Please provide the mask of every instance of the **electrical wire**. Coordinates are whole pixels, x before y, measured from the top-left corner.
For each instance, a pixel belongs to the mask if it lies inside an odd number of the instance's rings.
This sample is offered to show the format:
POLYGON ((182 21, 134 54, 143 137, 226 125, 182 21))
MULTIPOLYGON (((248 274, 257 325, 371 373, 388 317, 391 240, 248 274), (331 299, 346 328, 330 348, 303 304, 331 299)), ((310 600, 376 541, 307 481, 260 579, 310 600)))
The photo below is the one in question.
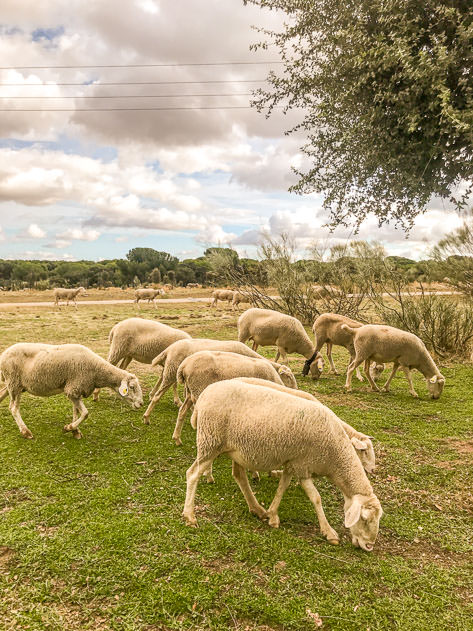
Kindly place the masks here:
POLYGON ((75 69, 98 68, 147 68, 170 67, 202 67, 215 66, 238 65, 280 65, 285 62, 271 59, 267 61, 247 61, 225 62, 204 62, 200 63, 192 62, 188 63, 136 64, 105 64, 75 65, 38 66, 22 66, 0 67, 0 70, 38 69, 46 69, 50 70, 59 69, 75 69))

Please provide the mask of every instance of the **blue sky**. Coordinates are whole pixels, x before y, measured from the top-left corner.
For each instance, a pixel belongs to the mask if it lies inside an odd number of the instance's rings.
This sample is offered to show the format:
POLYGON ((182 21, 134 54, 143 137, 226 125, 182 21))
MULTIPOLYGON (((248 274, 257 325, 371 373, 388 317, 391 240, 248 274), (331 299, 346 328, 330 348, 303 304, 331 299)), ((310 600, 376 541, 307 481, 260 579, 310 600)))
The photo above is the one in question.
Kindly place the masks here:
MULTIPOLYGON (((68 111, 3 112, 0 121, 0 254, 1 258, 92 259, 123 257, 131 247, 146 246, 170 252, 182 258, 198 256, 210 245, 230 245, 243 254, 254 256, 263 234, 291 233, 302 253, 312 242, 343 243, 354 235, 346 229, 328 233, 321 197, 292 195, 286 191, 295 180, 290 167, 304 165, 299 148, 304 138, 284 136, 284 130, 297 120, 297 114, 276 115, 267 120, 252 109, 133 112, 81 112, 86 107, 248 105, 249 97, 235 95, 249 90, 247 83, 198 83, 208 81, 263 79, 271 66, 265 62, 275 59, 273 51, 249 52, 249 46, 257 37, 251 25, 270 27, 280 24, 281 16, 245 6, 238 0, 196 0, 192 3, 176 3, 169 0, 140 0, 118 3, 51 0, 41 3, 19 0, 2 6, 3 27, 0 49, 4 70, 0 70, 2 107, 16 109, 72 109, 68 111), (259 61, 261 65, 173 66, 156 68, 132 67, 141 64, 184 64, 191 62, 259 61), (126 85, 138 82, 179 81, 172 85, 126 85), (129 95, 134 98, 84 99, 80 97, 129 95), (97 67, 116 63, 120 68, 77 68, 89 64, 97 67), (183 95, 149 100, 148 95, 183 95), (234 94, 235 96, 191 96, 203 94, 234 94), (120 84, 116 85, 89 85, 93 82, 120 84)), ((419 217, 408 239, 391 225, 379 228, 375 219, 365 221, 358 237, 382 242, 390 253, 422 258, 433 243, 462 222, 455 213, 434 201, 426 214, 419 217)))

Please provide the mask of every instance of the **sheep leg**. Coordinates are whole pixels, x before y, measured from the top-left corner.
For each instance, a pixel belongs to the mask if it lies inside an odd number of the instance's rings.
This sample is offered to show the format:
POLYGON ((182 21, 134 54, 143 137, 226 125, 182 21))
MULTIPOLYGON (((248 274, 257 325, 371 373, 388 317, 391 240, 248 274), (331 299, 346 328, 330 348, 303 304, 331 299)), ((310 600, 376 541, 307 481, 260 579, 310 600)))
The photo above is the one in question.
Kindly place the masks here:
POLYGON ((246 500, 250 513, 254 514, 261 519, 265 519, 268 516, 266 511, 258 502, 255 497, 248 481, 247 475, 243 467, 236 462, 232 460, 232 474, 246 500))
POLYGON ((21 434, 26 438, 31 439, 33 438, 32 432, 28 429, 23 420, 20 413, 20 394, 14 395, 10 392, 10 401, 9 408, 14 419, 19 429, 21 434))
POLYGON ((281 359, 280 363, 283 364, 288 365, 287 354, 285 350, 285 349, 278 346, 278 350, 277 357, 279 358, 280 355, 281 359))
POLYGON ((178 446, 182 445, 181 437, 182 429, 186 414, 189 409, 192 405, 191 395, 188 393, 182 406, 180 407, 174 431, 172 437, 176 444, 178 446))
POLYGON ((74 297, 73 301, 75 308, 76 309, 77 309, 77 305, 76 300, 74 297))
POLYGON ((418 399, 418 395, 414 388, 412 380, 412 377, 410 369, 406 366, 403 366, 402 368, 405 374, 408 381, 409 387, 409 391, 412 396, 418 399))
POLYGON ((355 370, 363 361, 363 359, 358 358, 358 360, 355 356, 355 359, 349 364, 347 372, 347 376, 345 386, 345 387, 348 393, 352 390, 351 385, 353 374, 355 370))
POLYGON ((331 371, 336 375, 338 375, 339 374, 334 364, 332 356, 332 350, 333 344, 327 341, 326 346, 326 353, 331 367, 331 371))
POLYGON ((171 383, 164 383, 166 384, 161 383, 160 387, 150 402, 144 414, 143 418, 145 424, 149 424, 149 418, 152 411, 160 399, 171 386, 171 383))
POLYGON ((283 470, 278 486, 276 493, 267 512, 269 519, 269 524, 271 527, 278 528, 280 523, 280 520, 278 514, 278 509, 284 493, 288 487, 291 481, 292 477, 286 470, 283 470))
POLYGON ((273 361, 278 362, 278 360, 280 356, 280 352, 279 348, 278 348, 275 358, 275 360, 273 361))
POLYGON ((339 537, 335 530, 330 525, 326 517, 324 512, 320 495, 311 478, 300 479, 300 484, 309 499, 313 505, 318 519, 321 532, 323 536, 325 536, 329 543, 336 546, 339 542, 339 537))
POLYGON ((152 390, 150 391, 149 396, 149 400, 151 400, 154 396, 158 390, 162 381, 162 373, 161 376, 158 378, 156 383, 152 390))
POLYGON ((369 382, 371 387, 371 390, 376 392, 380 392, 380 390, 376 383, 374 381, 370 373, 370 367, 371 361, 370 359, 366 359, 364 365, 364 371, 369 382))
POLYGON ((157 309, 157 306, 156 299, 157 298, 153 299, 154 308, 157 309))
POLYGON ((201 459, 197 458, 191 466, 186 472, 186 479, 187 483, 186 496, 184 507, 182 515, 189 526, 197 526, 197 523, 194 510, 196 489, 200 478, 207 469, 211 466, 215 456, 201 459))
POLYGON ((399 367, 399 363, 394 362, 393 366, 392 371, 385 384, 382 389, 383 391, 388 392, 389 392, 390 388, 390 384, 396 373, 399 367))
POLYGON ((0 402, 4 400, 8 394, 8 388, 6 385, 0 392, 0 402))
POLYGON ((173 394, 174 402, 177 407, 181 407, 182 406, 182 402, 179 397, 177 386, 177 382, 174 382, 173 387, 173 394))
POLYGON ((79 398, 68 397, 71 401, 73 405, 74 409, 73 418, 73 422, 69 424, 64 426, 64 431, 68 432, 69 431, 73 432, 74 438, 81 438, 81 432, 77 429, 80 423, 88 417, 88 411, 82 400, 79 398), (78 418, 74 418, 76 409, 79 413, 78 418))

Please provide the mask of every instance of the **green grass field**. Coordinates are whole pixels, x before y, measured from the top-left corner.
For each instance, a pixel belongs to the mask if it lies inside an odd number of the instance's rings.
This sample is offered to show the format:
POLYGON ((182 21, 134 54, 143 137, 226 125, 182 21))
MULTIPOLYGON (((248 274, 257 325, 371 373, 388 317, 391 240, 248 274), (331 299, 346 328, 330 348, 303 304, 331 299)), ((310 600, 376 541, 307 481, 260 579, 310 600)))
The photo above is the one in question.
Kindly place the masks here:
MULTIPOLYGON (((286 493, 280 508, 281 527, 276 531, 249 514, 244 499, 232 478, 230 460, 221 457, 214 465, 215 485, 199 484, 196 503, 199 528, 186 528, 181 517, 185 492, 185 472, 195 457, 195 435, 187 419, 180 449, 170 440, 177 412, 170 391, 155 410, 150 427, 142 424, 142 410, 137 413, 110 391, 103 391, 99 402, 85 401, 91 415, 81 426, 83 441, 61 431, 72 409, 64 395, 45 399, 22 395, 22 416, 36 439, 23 440, 8 410, 8 398, 0 406, 0 630, 217 630, 266 631, 326 629, 339 630, 472 630, 473 608, 473 400, 471 394, 472 366, 441 365, 448 380, 441 400, 431 401, 420 374, 414 380, 421 399, 410 398, 403 374, 394 379, 391 394, 373 394, 354 378, 354 393, 344 394, 344 377, 325 374, 318 384, 300 376, 303 358, 292 357, 300 388, 315 394, 347 422, 375 437, 378 467, 371 481, 385 511, 374 551, 370 554, 353 547, 343 524, 343 496, 326 479, 317 481, 329 522, 342 536, 340 547, 331 547, 318 532, 315 514, 303 491, 294 482, 286 493)), ((135 314, 132 306, 82 306, 77 309, 27 308, 0 311, 1 350, 16 341, 79 342, 106 356, 108 332, 115 322, 135 314)), ((143 308, 142 314, 182 328, 194 336, 235 339, 237 316, 223 311, 214 317, 204 304, 143 308)), ((251 483, 259 500, 268 507, 278 482, 264 474, 251 483)), ((133 363, 129 368, 140 376, 146 396, 156 379, 149 367, 133 363)), ((349 356, 341 349, 335 355, 336 364, 343 369, 349 356)), ((262 353, 271 357, 275 350, 267 348, 262 353)))

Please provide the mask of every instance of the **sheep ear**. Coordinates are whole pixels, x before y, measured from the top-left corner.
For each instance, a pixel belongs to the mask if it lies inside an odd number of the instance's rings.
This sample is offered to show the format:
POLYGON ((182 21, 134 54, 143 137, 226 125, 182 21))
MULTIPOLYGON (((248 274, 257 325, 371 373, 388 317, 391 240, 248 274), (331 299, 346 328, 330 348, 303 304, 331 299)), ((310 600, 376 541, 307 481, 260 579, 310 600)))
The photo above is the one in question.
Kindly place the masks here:
POLYGON ((435 375, 429 379, 430 383, 435 384, 437 382, 438 378, 438 377, 439 376, 435 375))
POLYGON ((362 505, 359 499, 355 496, 352 503, 348 509, 345 514, 345 528, 351 528, 359 520, 361 512, 362 505))
POLYGON ((124 397, 128 394, 128 386, 126 380, 122 380, 122 381, 118 390, 120 395, 124 397))
POLYGON ((351 438, 351 442, 355 448, 355 449, 360 450, 366 450, 368 446, 367 443, 354 436, 351 438))

